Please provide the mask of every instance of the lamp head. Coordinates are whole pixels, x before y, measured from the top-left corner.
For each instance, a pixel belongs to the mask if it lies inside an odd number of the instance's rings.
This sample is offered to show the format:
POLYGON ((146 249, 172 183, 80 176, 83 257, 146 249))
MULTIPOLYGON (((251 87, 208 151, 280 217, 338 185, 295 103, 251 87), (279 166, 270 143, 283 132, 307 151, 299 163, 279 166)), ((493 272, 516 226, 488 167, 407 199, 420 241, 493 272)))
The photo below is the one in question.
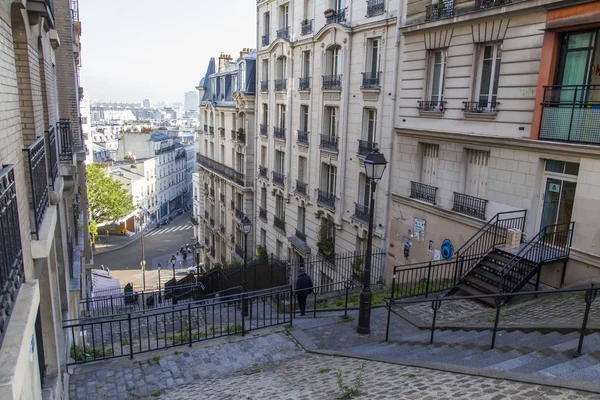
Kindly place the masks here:
POLYGON ((387 162, 384 155, 380 153, 378 149, 375 149, 365 157, 364 162, 364 166, 366 175, 369 179, 374 180, 379 180, 381 179, 386 168, 387 162))
POLYGON ((245 215, 241 221, 242 230, 244 234, 248 234, 250 232, 252 224, 248 217, 245 215))

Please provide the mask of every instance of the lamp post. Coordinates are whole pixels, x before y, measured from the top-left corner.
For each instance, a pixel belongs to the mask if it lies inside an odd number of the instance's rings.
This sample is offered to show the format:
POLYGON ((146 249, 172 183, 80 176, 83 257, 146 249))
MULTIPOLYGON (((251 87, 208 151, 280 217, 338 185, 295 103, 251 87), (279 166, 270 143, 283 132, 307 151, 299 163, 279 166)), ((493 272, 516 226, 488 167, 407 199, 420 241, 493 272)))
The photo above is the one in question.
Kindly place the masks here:
POLYGON ((161 294, 161 276, 160 278, 161 267, 162 267, 160 263, 157 264, 158 276, 158 299, 159 305, 162 301, 161 294))
POLYGON ((140 263, 141 268, 142 272, 143 284, 143 291, 147 290, 146 289, 145 284, 145 268, 146 264, 145 260, 142 259, 140 263))
POLYGON ((196 280, 196 289, 198 290, 199 275, 200 267, 200 254, 202 250, 203 246, 203 245, 198 242, 200 241, 197 241, 195 245, 194 245, 196 257, 196 273, 197 271, 196 280))
POLYGON ((145 261, 144 240, 144 221, 145 211, 141 205, 140 203, 139 207, 141 212, 141 218, 139 219, 141 222, 141 260, 140 264, 142 268, 143 280, 143 288, 145 292, 145 267, 146 263, 145 261))
POLYGON ((386 168, 387 162, 383 154, 380 153, 378 149, 375 149, 365 157, 364 162, 365 172, 370 184, 371 193, 369 209, 369 222, 368 229, 367 246, 365 258, 365 264, 363 276, 363 288, 360 294, 359 316, 357 332, 360 334, 366 334, 370 333, 370 323, 372 296, 370 279, 372 258, 372 241, 374 218, 374 204, 377 181, 381 179, 386 168))
POLYGON ((175 279, 175 268, 176 260, 177 260, 175 255, 173 254, 170 259, 171 265, 172 263, 173 279, 175 279))
MULTIPOLYGON (((245 215, 241 222, 242 230, 244 234, 244 254, 243 277, 243 291, 246 291, 247 282, 246 278, 247 256, 247 236, 251 229, 252 224, 248 217, 245 215)), ((244 299, 242 304, 243 308, 243 315, 248 317, 248 303, 246 299, 244 299)), ((257 284, 254 282, 254 286, 257 284)))

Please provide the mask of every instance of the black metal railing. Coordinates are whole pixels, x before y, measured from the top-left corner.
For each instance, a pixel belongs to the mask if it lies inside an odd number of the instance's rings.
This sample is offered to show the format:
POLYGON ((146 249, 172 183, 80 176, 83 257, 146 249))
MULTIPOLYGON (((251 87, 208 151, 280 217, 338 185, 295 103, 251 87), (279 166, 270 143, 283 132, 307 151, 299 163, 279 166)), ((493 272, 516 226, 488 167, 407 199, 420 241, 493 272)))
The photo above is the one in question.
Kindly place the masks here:
POLYGON ((0 170, 0 212, 0 324, 0 346, 1 346, 17 296, 19 289, 25 278, 23 263, 23 257, 21 241, 20 223, 18 214, 18 210, 16 188, 13 165, 9 165, 0 170))
POLYGON ((308 145, 309 141, 308 140, 309 136, 309 132, 302 130, 298 130, 297 133, 298 133, 298 137, 297 139, 298 143, 306 145, 308 145))
POLYGON ((268 168, 260 166, 259 167, 259 176, 260 176, 266 179, 268 178, 268 168))
POLYGON ((201 154, 197 153, 197 162, 202 166, 207 169, 220 175, 225 178, 234 182, 240 185, 244 186, 246 185, 245 178, 245 174, 241 172, 237 171, 232 168, 222 164, 201 154))
POLYGON ((60 119, 56 124, 56 128, 58 132, 59 144, 59 160, 62 162, 73 162, 73 154, 74 148, 73 143, 73 139, 71 131, 71 119, 60 119))
POLYGON ((346 21, 346 14, 345 9, 340 9, 342 10, 335 10, 326 14, 325 15, 327 24, 334 23, 341 23, 346 21))
POLYGON ((278 39, 282 39, 289 40, 289 27, 285 27, 276 31, 276 35, 278 39))
POLYGON ((49 130, 45 131, 46 143, 46 152, 48 156, 48 176, 50 183, 50 187, 54 190, 54 185, 56 180, 58 176, 58 157, 55 128, 52 125, 49 130))
POLYGON ((377 148, 377 143, 375 142, 370 141, 366 140, 358 140, 359 144, 358 154, 362 156, 365 156, 372 152, 373 150, 377 148))
POLYGON ((267 221, 267 210, 265 208, 259 207, 259 217, 266 221, 267 221))
POLYGON ((363 205, 356 203, 355 204, 355 211, 353 217, 355 219, 362 222, 367 223, 369 222, 370 208, 371 207, 363 205))
POLYGON ((575 85, 571 86, 544 86, 544 99, 542 103, 542 116, 539 139, 544 140, 560 141, 600 145, 600 101, 591 99, 598 99, 600 95, 600 85, 575 85))
POLYGON ((71 227, 67 227, 67 232, 68 262, 69 272, 69 276, 72 280, 74 277, 74 254, 75 248, 73 245, 73 232, 71 227))
POLYGON ((477 101, 475 102, 463 102, 464 106, 463 112, 473 113, 492 114, 497 112, 496 106, 498 105, 496 101, 487 102, 489 101, 477 101))
POLYGON ((310 89, 310 77, 300 77, 299 80, 299 89, 297 89, 303 91, 301 90, 309 91, 310 89))
POLYGON ((39 241, 39 232, 45 212, 49 204, 49 198, 48 175, 46 167, 45 138, 42 136, 35 140, 33 143, 23 150, 27 159, 28 173, 30 184, 30 207, 33 212, 33 225, 31 233, 39 241))
POLYGON ((305 20, 301 21, 301 35, 307 35, 313 32, 313 20, 305 20))
POLYGON ((260 129, 260 135, 264 136, 268 136, 268 125, 266 124, 260 124, 259 131, 260 129))
POLYGON ((285 219, 277 216, 274 216, 274 227, 278 229, 282 232, 285 233, 286 231, 285 223, 285 219))
POLYGON ((442 112, 444 109, 444 105, 445 101, 418 101, 418 109, 421 111, 431 111, 442 112))
POLYGON ((263 46, 268 46, 270 42, 268 33, 267 35, 263 35, 261 38, 261 42, 263 46))
POLYGON ((425 21, 430 21, 440 19, 450 18, 454 15, 453 0, 439 0, 438 2, 430 5, 427 5, 425 9, 426 16, 425 17, 425 21))
POLYGON ((262 80, 264 81, 260 81, 260 91, 263 92, 268 92, 268 90, 269 84, 268 86, 269 81, 267 80, 262 80))
POLYGON ((321 88, 328 90, 339 90, 341 89, 341 85, 342 75, 324 75, 323 77, 322 75, 323 83, 323 87, 321 88))
POLYGON ((507 4, 511 4, 514 0, 474 0, 474 10, 476 11, 481 10, 485 10, 491 8, 502 6, 507 4))
POLYGON ((385 12, 385 0, 367 0, 367 17, 370 17, 381 14, 385 12))
POLYGON ((320 148, 328 150, 337 151, 338 151, 338 137, 334 136, 325 135, 321 134, 320 137, 320 148))
POLYGON ((335 194, 327 191, 326 190, 318 189, 317 194, 317 202, 321 205, 332 210, 335 210, 335 194))
POLYGON ((295 192, 302 195, 306 196, 307 194, 307 183, 301 182, 300 180, 296 180, 296 185, 295 192))
POLYGON ((284 182, 285 176, 283 173, 275 171, 273 171, 272 174, 273 183, 279 186, 284 187, 284 182))
POLYGON ((300 231, 297 228, 295 231, 295 236, 304 242, 306 242, 306 237, 305 233, 300 231))
POLYGON ((378 89, 380 86, 380 72, 363 72, 362 75, 362 87, 366 89, 378 89))
POLYGON ((284 140, 286 139, 285 132, 285 128, 275 127, 274 128, 274 137, 275 139, 284 140))
POLYGON ((275 90, 278 91, 283 91, 287 90, 287 79, 283 78, 285 79, 277 79, 274 81, 275 85, 275 90))
POLYGON ((235 134, 235 138, 234 139, 232 138, 234 140, 240 143, 246 143, 246 134, 239 131, 235 134))
POLYGON ((410 197, 416 199, 420 200, 425 201, 434 205, 436 204, 437 187, 432 186, 424 184, 417 182, 411 181, 411 188, 410 197))
POLYGON ((485 219, 486 206, 488 202, 488 200, 483 199, 468 195, 454 192, 454 201, 452 210, 457 212, 475 217, 481 219, 485 219))

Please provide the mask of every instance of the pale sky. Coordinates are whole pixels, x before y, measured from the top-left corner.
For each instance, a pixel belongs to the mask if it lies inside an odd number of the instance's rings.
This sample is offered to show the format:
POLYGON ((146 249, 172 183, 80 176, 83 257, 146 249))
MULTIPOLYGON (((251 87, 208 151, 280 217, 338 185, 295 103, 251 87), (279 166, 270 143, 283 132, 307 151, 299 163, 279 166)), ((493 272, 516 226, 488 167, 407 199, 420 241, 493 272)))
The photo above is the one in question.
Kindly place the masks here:
POLYGON ((146 97, 154 101, 183 101, 185 91, 194 90, 206 70, 210 57, 218 58, 221 52, 229 54, 235 59, 243 47, 256 48, 256 0, 79 0, 80 18, 82 25, 82 56, 81 83, 90 100, 142 102, 146 97))

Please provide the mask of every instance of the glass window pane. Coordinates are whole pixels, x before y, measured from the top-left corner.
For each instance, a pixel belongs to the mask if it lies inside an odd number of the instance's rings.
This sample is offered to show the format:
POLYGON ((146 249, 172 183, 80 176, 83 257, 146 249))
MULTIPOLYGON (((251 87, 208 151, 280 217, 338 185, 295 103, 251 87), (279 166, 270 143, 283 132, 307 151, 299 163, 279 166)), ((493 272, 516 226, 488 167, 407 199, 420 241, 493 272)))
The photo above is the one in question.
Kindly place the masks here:
POLYGON ((564 172, 565 164, 565 162, 556 160, 547 160, 546 162, 546 166, 545 170, 549 172, 553 172, 562 173, 564 172))
POLYGON ((573 163, 567 162, 565 166, 565 174, 574 175, 578 175, 579 169, 579 164, 577 163, 573 163))
POLYGON ((587 32, 585 33, 573 34, 569 35, 568 42, 568 48, 569 50, 573 49, 584 48, 590 47, 592 38, 593 32, 587 32))

